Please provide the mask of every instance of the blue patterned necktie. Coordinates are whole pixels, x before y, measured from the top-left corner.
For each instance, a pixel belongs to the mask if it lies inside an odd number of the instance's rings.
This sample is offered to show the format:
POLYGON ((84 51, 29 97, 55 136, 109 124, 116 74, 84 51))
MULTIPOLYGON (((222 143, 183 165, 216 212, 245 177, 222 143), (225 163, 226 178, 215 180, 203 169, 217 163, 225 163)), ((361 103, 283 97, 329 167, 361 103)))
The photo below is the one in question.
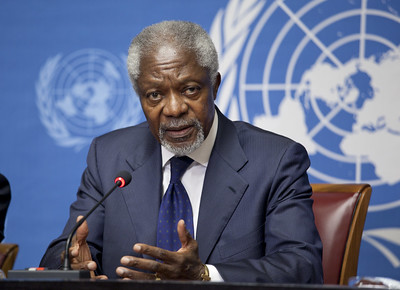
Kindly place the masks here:
POLYGON ((157 233, 157 247, 158 247, 172 251, 176 251, 182 247, 177 232, 177 224, 180 219, 185 220, 186 227, 192 236, 194 231, 192 208, 188 195, 180 179, 183 174, 193 161, 191 158, 185 156, 183 157, 174 157, 170 159, 171 169, 171 179, 167 190, 162 200, 159 213, 159 219, 157 233))

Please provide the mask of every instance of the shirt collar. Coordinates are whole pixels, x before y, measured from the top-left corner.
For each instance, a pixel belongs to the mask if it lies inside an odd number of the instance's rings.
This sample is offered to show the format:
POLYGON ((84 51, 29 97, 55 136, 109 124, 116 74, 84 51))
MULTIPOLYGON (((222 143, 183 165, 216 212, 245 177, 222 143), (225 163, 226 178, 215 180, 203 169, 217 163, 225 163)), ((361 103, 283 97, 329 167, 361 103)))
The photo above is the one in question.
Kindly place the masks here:
MULTIPOLYGON (((204 141, 200 146, 200 147, 193 152, 187 156, 204 166, 207 166, 211 153, 213 147, 215 142, 218 128, 218 115, 215 109, 214 120, 208 135, 204 141)), ((163 168, 169 160, 175 155, 163 146, 161 146, 162 162, 163 168)))

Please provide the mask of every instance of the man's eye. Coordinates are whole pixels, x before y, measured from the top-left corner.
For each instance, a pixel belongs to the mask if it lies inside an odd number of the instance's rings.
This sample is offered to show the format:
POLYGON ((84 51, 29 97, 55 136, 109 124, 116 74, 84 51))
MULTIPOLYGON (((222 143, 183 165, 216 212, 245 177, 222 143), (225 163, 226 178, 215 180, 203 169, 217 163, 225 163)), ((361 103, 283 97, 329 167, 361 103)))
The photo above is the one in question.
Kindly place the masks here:
POLYGON ((194 87, 189 87, 184 90, 183 94, 187 96, 192 96, 196 95, 200 91, 200 87, 196 86, 192 86, 194 87))
POLYGON ((159 100, 161 97, 162 96, 158 93, 156 92, 152 92, 148 94, 147 93, 147 98, 151 100, 159 100))

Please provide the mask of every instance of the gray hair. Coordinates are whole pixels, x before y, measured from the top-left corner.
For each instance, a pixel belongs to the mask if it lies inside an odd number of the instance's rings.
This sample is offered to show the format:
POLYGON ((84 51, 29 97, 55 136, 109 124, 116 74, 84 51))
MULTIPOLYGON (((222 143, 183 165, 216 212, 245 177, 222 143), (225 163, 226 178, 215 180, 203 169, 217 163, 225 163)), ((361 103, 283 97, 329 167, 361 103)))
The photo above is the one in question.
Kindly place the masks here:
POLYGON ((128 72, 134 89, 138 94, 138 86, 137 81, 140 74, 140 64, 141 60, 146 54, 163 45, 163 43, 173 43, 177 48, 194 52, 197 57, 197 61, 200 66, 205 68, 208 72, 212 84, 214 86, 218 72, 218 55, 214 45, 210 37, 204 29, 195 23, 184 21, 164 21, 147 27, 133 39, 129 48, 127 62, 128 72))

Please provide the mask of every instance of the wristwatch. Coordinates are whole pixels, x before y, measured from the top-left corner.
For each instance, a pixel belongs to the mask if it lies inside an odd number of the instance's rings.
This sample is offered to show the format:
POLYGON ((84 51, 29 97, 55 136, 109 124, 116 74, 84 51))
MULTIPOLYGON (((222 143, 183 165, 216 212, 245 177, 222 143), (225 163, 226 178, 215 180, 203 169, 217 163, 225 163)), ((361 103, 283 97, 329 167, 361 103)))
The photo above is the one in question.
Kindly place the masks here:
POLYGON ((210 281, 211 279, 209 275, 209 271, 207 266, 204 263, 203 265, 204 269, 204 273, 202 274, 201 275, 202 281, 210 281))

